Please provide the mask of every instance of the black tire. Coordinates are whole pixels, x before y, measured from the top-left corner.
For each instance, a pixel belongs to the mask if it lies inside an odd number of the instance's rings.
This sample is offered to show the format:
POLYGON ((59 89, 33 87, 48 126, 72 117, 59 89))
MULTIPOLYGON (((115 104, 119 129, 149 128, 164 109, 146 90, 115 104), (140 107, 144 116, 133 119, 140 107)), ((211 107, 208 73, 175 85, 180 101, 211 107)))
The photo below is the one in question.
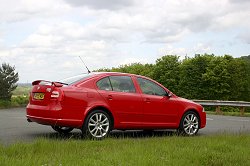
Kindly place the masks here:
POLYGON ((111 130, 112 126, 112 122, 109 114, 104 111, 100 110, 95 110, 91 112, 86 118, 83 125, 82 130, 83 135, 89 137, 89 138, 98 139, 102 139, 106 137, 109 133, 111 130))
POLYGON ((62 134, 67 134, 71 132, 74 128, 68 127, 55 126, 51 126, 52 128, 53 129, 58 132, 62 134))
POLYGON ((178 130, 177 129, 178 134, 184 135, 187 136, 192 136, 197 134, 200 128, 200 119, 198 115, 196 115, 198 114, 192 111, 189 111, 185 113, 182 118, 180 122, 178 130))

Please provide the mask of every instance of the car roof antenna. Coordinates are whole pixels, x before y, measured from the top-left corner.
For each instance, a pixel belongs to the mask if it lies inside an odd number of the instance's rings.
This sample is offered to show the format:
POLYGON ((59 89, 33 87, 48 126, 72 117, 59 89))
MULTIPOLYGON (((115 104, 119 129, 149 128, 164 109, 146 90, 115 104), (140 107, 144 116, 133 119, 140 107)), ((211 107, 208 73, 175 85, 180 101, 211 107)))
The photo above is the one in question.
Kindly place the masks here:
POLYGON ((88 72, 88 74, 91 73, 91 72, 86 65, 82 59, 80 55, 79 57, 80 59, 86 68, 88 72))

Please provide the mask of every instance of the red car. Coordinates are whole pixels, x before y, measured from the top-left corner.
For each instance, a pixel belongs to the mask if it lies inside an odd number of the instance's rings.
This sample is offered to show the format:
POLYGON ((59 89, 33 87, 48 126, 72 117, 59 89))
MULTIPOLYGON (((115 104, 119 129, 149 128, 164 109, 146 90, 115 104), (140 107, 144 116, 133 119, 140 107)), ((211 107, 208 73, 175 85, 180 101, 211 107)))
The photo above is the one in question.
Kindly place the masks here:
POLYGON ((122 130, 135 129, 149 130, 158 129, 175 129, 179 132, 186 135, 195 135, 200 128, 204 128, 206 124, 206 114, 202 106, 189 100, 178 97, 156 81, 146 77, 138 75, 122 73, 106 72, 98 72, 72 77, 58 82, 54 82, 39 80, 32 82, 33 88, 30 94, 29 104, 27 106, 27 120, 30 122, 36 122, 40 124, 52 126, 53 129, 61 133, 67 133, 71 131, 75 128, 81 129, 85 135, 95 138, 102 138, 108 135, 111 130, 116 129, 122 130))

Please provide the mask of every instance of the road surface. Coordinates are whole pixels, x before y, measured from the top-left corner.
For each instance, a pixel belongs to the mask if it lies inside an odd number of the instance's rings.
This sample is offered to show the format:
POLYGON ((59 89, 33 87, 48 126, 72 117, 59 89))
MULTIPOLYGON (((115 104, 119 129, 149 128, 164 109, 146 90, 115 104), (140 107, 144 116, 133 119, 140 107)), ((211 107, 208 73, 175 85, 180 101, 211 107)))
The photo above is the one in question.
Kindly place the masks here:
MULTIPOLYGON (((72 134, 64 136, 57 133, 49 126, 40 125, 36 123, 27 123, 25 115, 25 108, 14 108, 12 109, 4 109, 0 110, 0 143, 6 145, 18 142, 29 142, 34 140, 38 138, 42 138, 44 137, 50 139, 81 139, 81 131, 77 129, 73 130, 72 134)), ((220 115, 207 115, 207 126, 199 131, 198 135, 211 135, 223 133, 250 133, 250 118, 248 117, 218 116, 220 115)), ((164 131, 156 131, 152 133, 147 133, 140 131, 128 131, 124 132, 118 131, 114 131, 110 134, 112 138, 113 137, 146 137, 151 135, 149 134, 153 134, 156 136, 165 136, 169 135, 174 132, 164 131)))

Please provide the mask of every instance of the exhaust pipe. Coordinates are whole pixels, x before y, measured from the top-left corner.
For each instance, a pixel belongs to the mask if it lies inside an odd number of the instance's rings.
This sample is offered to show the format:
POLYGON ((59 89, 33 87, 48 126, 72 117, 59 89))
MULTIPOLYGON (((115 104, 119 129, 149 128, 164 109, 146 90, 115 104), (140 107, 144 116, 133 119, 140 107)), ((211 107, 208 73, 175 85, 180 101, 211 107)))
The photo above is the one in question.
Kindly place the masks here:
POLYGON ((27 120, 28 122, 32 122, 28 117, 27 120))

